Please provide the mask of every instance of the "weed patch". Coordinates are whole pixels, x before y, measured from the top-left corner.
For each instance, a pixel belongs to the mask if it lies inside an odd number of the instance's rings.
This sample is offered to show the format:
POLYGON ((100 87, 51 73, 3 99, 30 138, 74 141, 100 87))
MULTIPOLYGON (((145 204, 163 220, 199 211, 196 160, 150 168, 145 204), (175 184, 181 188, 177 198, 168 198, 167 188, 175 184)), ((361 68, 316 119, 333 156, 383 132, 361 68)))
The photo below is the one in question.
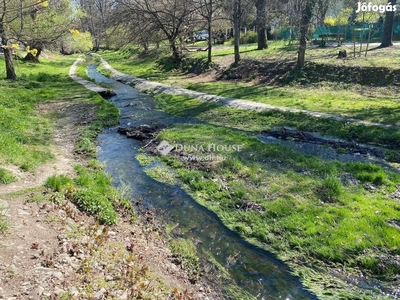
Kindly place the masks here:
POLYGON ((176 263, 182 266, 182 268, 186 270, 189 274, 189 279, 193 284, 198 280, 201 274, 201 269, 199 259, 197 255, 197 251, 195 245, 189 240, 180 238, 171 240, 170 245, 171 251, 176 263))
POLYGON ((112 185, 110 178, 99 168, 97 164, 92 163, 86 168, 76 166, 77 178, 71 179, 63 175, 57 176, 52 176, 47 179, 45 186, 53 192, 50 196, 51 202, 59 202, 64 198, 69 200, 75 204, 79 209, 97 217, 98 221, 102 224, 112 225, 117 223, 118 219, 117 210, 134 219, 135 213, 131 203, 120 194, 112 185))
POLYGON ((13 182, 17 180, 16 179, 10 171, 6 169, 0 167, 0 184, 8 184, 13 182))

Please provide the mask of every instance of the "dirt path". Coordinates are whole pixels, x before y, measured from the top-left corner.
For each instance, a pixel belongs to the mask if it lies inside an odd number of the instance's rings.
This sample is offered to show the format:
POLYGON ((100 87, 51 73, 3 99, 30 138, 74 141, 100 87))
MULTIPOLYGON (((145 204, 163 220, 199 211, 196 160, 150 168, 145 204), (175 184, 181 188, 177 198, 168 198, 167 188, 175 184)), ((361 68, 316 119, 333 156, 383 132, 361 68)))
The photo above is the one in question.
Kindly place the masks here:
POLYGON ((102 58, 102 66, 113 73, 112 78, 119 81, 127 83, 140 90, 150 90, 156 94, 161 93, 181 95, 186 95, 200 100, 206 102, 214 102, 215 104, 239 109, 246 110, 264 111, 267 110, 276 110, 295 113, 301 113, 317 117, 327 118, 339 121, 343 121, 375 126, 386 128, 400 129, 400 126, 366 121, 358 119, 342 117, 337 115, 311 111, 278 106, 254 102, 247 100, 224 97, 198 92, 182 88, 167 85, 156 82, 149 81, 119 72, 113 68, 102 58))
POLYGON ((55 157, 51 162, 38 168, 35 174, 23 172, 13 167, 7 166, 19 180, 15 184, 0 185, 0 213, 4 215, 10 227, 5 234, 0 234, 0 299, 14 300, 25 299, 130 299, 137 297, 144 299, 219 299, 220 297, 202 282, 191 284, 187 275, 180 265, 174 264, 172 255, 165 243, 157 232, 157 224, 150 222, 145 224, 121 219, 118 225, 110 227, 100 226, 93 218, 82 213, 72 204, 64 200, 57 201, 55 194, 45 190, 42 185, 50 175, 73 175, 74 165, 85 165, 86 157, 73 153, 79 132, 79 125, 90 122, 94 115, 94 107, 88 104, 73 102, 56 102, 48 104, 42 104, 39 108, 42 113, 57 113, 57 121, 52 151, 55 157))

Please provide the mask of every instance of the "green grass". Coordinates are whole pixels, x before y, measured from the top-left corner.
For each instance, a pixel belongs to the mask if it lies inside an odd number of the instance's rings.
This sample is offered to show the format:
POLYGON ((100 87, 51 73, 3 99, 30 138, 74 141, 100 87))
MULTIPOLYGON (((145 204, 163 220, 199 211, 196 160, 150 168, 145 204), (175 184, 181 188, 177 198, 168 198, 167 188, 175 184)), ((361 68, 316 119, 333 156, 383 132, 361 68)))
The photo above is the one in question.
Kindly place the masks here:
MULTIPOLYGON (((280 128, 284 126, 295 128, 306 131, 314 132, 318 132, 324 135, 337 137, 352 141, 381 145, 387 145, 397 149, 400 145, 400 132, 394 129, 360 124, 310 116, 300 113, 294 113, 278 111, 273 110, 260 112, 236 109, 218 106, 213 103, 209 103, 186 96, 160 94, 155 96, 158 101, 157 107, 171 114, 182 116, 192 116, 206 121, 212 124, 256 133, 275 128, 280 128)), ((396 160, 396 156, 397 151, 388 152, 390 159, 396 160)))
MULTIPOLYGON (((276 252, 283 258, 296 261, 299 256, 314 265, 345 265, 348 269, 359 268, 368 274, 389 280, 394 279, 397 269, 389 264, 376 266, 379 255, 386 252, 393 256, 400 254, 398 230, 385 223, 399 214, 400 204, 391 199, 390 195, 400 183, 400 176, 374 164, 358 163, 344 163, 328 161, 311 156, 305 156, 280 145, 261 143, 250 135, 273 127, 289 126, 312 131, 316 129, 321 133, 371 142, 395 143, 398 132, 390 130, 310 117, 302 114, 293 114, 278 112, 257 112, 232 109, 183 96, 169 95, 156 95, 159 109, 171 114, 181 116, 191 116, 209 123, 209 125, 179 125, 164 131, 158 136, 158 140, 166 140, 171 144, 201 145, 206 149, 208 144, 233 145, 242 145, 242 151, 215 152, 228 158, 223 162, 187 162, 180 156, 162 156, 163 160, 177 171, 178 177, 196 200, 216 213, 226 225, 251 241, 276 252), (373 192, 362 187, 367 183, 377 187, 373 192)), ((203 155, 194 151, 187 151, 186 155, 194 154, 203 155)))
MULTIPOLYGON (((82 93, 82 88, 68 77, 69 66, 73 63, 75 57, 64 57, 57 60, 58 61, 43 60, 41 64, 37 64, 25 63, 20 61, 16 62, 16 69, 20 79, 14 82, 3 79, 0 79, 0 92, 2 96, 0 100, 0 164, 12 164, 17 166, 23 170, 34 171, 37 166, 49 160, 53 157, 48 148, 51 137, 52 131, 50 118, 39 113, 37 109, 39 103, 44 103, 56 100, 67 99, 69 95, 82 93)), ((0 58, 0 73, 4 75, 4 61, 0 58)))
POLYGON ((96 216, 100 224, 112 225, 118 222, 118 212, 133 218, 136 216, 131 203, 124 198, 120 191, 113 187, 110 177, 104 173, 97 161, 92 160, 86 168, 78 166, 75 169, 78 175, 74 178, 69 178, 63 175, 49 177, 44 185, 55 193, 50 195, 50 199, 54 202, 61 201, 67 199, 74 203, 79 209, 89 214, 96 216))
POLYGON ((10 171, 6 169, 0 167, 0 184, 8 184, 13 182, 17 180, 16 179, 10 171))
POLYGON ((144 56, 140 56, 140 50, 135 47, 129 47, 127 46, 117 52, 113 51, 103 51, 99 54, 112 65, 112 66, 120 71, 131 75, 133 70, 135 76, 146 78, 151 80, 160 81, 167 78, 167 75, 164 69, 157 67, 157 60, 165 57, 167 52, 163 47, 163 49, 151 51, 148 55, 144 56))
POLYGON ((152 164, 155 160, 155 158, 151 156, 147 155, 143 153, 139 153, 141 154, 136 155, 136 158, 142 166, 148 166, 152 164))
POLYGON ((200 261, 197 252, 196 246, 189 240, 181 238, 176 239, 172 239, 170 243, 171 251, 173 256, 179 264, 181 264, 184 269, 188 272, 189 278, 192 282, 196 282, 200 278, 201 274, 201 270, 200 261))
MULTIPOLYGON (((360 268, 373 275, 391 280, 396 273, 389 267, 381 267, 378 274, 375 269, 360 262, 364 257, 364 251, 372 251, 375 255, 386 251, 392 255, 398 255, 400 239, 396 229, 385 223, 399 215, 400 205, 388 196, 400 183, 400 176, 373 164, 328 162, 312 156, 304 156, 283 146, 261 143, 254 138, 230 129, 205 125, 195 125, 183 124, 162 132, 158 138, 174 144, 200 144, 205 146, 211 144, 232 145, 239 144, 243 145, 243 152, 230 151, 224 153, 227 159, 221 162, 197 162, 193 165, 180 159, 185 165, 174 164, 180 179, 186 188, 198 202, 215 212, 228 227, 257 244, 266 246, 284 257, 300 256, 309 261, 313 259, 331 265, 338 263, 354 268, 360 268), (361 183, 368 183, 377 185, 376 191, 371 192, 364 189, 361 183), (361 184, 354 184, 346 180, 346 176, 359 179, 361 184)), ((175 157, 167 156, 165 161, 171 165, 171 161, 178 160, 180 156, 175 157)))
POLYGON ((308 86, 290 86, 280 87, 264 85, 251 85, 243 83, 219 82, 213 82, 209 83, 190 83, 186 87, 192 90, 222 96, 242 99, 279 106, 321 112, 370 121, 400 126, 399 109, 399 98, 397 93, 386 87, 363 87, 358 85, 348 84, 336 84, 325 82, 308 86))
MULTIPOLYGON (((49 60, 42 59, 40 64, 17 62, 17 69, 20 80, 14 82, 6 80, 0 80, 0 93, 5 96, 0 99, 0 163, 14 164, 24 170, 34 171, 36 167, 44 163, 53 157, 49 149, 51 144, 55 113, 44 113, 38 108, 41 103, 65 101, 72 101, 92 104, 95 110, 95 116, 88 125, 79 127, 80 133, 79 138, 75 151, 89 157, 94 157, 96 152, 94 143, 98 133, 105 127, 116 125, 119 121, 119 112, 117 108, 96 93, 88 91, 83 87, 70 79, 67 75, 70 67, 78 56, 56 56, 49 60)), ((109 177, 104 174, 101 167, 96 161, 92 159, 86 168, 77 167, 77 177, 72 179, 62 176, 52 176, 46 181, 46 186, 54 191, 50 197, 52 201, 58 202, 68 198, 84 211, 96 215, 100 223, 109 224, 115 224, 117 220, 116 209, 133 217, 134 213, 131 203, 122 197, 113 187, 109 177)), ((14 180, 11 173, 0 167, 0 183, 8 183, 14 180)), ((43 201, 43 196, 39 196, 31 201, 43 201)), ((79 74, 83 72, 82 68, 78 68, 79 74)), ((0 64, 0 70, 5 67, 0 64)))

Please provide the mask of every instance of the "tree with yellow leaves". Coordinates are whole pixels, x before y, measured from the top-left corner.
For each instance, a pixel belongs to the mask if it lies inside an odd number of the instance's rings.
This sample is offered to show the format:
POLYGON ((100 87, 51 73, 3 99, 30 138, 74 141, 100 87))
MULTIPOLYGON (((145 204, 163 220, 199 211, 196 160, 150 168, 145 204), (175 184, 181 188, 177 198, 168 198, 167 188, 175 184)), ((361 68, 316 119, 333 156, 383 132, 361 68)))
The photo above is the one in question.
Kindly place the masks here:
POLYGON ((70 2, 66 0, 0 0, 0 37, 4 53, 6 68, 6 78, 14 80, 17 79, 14 67, 12 53, 12 43, 17 44, 23 44, 29 47, 25 59, 37 62, 41 53, 45 46, 52 45, 61 37, 66 34, 70 34, 69 27, 73 19, 72 17, 73 13, 70 2))

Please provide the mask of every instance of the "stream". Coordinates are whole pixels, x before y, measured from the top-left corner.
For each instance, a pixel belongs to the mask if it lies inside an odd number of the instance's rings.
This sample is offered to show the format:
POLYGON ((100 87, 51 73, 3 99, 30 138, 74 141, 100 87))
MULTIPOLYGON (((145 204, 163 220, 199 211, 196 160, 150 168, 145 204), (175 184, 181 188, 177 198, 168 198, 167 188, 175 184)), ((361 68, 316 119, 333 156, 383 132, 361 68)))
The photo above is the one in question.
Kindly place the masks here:
MULTIPOLYGON (((140 153, 143 142, 129 138, 118 133, 117 128, 113 127, 104 130, 98 137, 98 158, 105 166, 106 172, 111 175, 115 185, 127 189, 128 197, 142 200, 143 207, 152 208, 162 213, 156 215, 162 218, 162 224, 176 224, 171 234, 176 237, 180 237, 192 240, 196 245, 198 254, 207 280, 218 287, 225 294, 220 297, 224 299, 234 299, 228 296, 228 287, 235 286, 259 299, 317 299, 317 297, 303 287, 298 277, 292 275, 290 268, 273 254, 247 242, 236 233, 230 230, 222 224, 217 215, 199 204, 178 185, 162 183, 153 179, 145 173, 145 167, 141 166, 135 156, 140 153)), ((103 76, 97 72, 95 65, 88 65, 88 75, 95 80, 111 87, 117 94, 108 100, 115 104, 121 112, 120 126, 136 126, 147 124, 151 126, 158 125, 164 126, 179 123, 201 123, 197 119, 185 117, 176 117, 154 109, 157 101, 150 96, 142 93, 129 86, 103 76)))

